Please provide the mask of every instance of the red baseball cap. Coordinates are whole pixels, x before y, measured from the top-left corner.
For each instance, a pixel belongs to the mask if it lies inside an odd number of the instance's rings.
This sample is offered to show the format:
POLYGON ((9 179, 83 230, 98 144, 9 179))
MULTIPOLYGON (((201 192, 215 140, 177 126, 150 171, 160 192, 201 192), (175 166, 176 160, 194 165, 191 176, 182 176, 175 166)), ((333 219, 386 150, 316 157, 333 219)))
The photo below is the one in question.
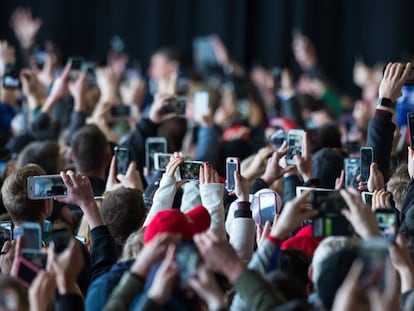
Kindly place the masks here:
POLYGON ((151 241, 157 234, 165 232, 180 234, 183 239, 191 240, 195 234, 205 231, 210 227, 210 223, 211 221, 209 212, 202 205, 198 205, 186 213, 184 213, 177 209, 170 209, 157 213, 145 229, 144 238, 144 242, 145 244, 151 241))

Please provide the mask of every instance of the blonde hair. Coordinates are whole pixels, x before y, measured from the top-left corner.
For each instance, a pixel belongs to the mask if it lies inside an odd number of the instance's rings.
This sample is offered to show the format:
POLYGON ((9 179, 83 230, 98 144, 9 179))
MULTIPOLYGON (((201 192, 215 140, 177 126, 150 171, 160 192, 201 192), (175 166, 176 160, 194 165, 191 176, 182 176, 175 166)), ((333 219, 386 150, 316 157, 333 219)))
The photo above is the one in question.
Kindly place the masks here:
POLYGON ((135 259, 144 246, 144 230, 145 229, 141 228, 139 230, 132 232, 125 242, 122 252, 122 254, 118 261, 119 262, 127 261, 128 260, 135 259))

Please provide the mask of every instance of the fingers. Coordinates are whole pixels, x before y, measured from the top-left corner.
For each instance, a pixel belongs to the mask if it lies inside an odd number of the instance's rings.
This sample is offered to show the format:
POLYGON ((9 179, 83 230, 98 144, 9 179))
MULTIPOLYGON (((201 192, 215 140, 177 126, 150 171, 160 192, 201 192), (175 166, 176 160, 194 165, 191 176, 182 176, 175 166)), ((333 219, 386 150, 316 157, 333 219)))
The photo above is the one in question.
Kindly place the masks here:
POLYGON ((116 182, 116 174, 117 176, 116 167, 116 158, 114 155, 111 160, 109 171, 109 173, 108 180, 109 178, 112 182, 116 182))
MULTIPOLYGON (((406 80, 406 79, 409 75, 411 70, 411 64, 409 61, 407 64, 406 62, 405 68, 400 78, 399 82, 402 84, 404 84, 406 80)), ((402 69, 402 63, 401 65, 401 71, 402 69)))
POLYGON ((360 259, 356 259, 352 265, 341 287, 345 287, 349 290, 353 291, 358 289, 358 283, 363 271, 363 263, 360 259))

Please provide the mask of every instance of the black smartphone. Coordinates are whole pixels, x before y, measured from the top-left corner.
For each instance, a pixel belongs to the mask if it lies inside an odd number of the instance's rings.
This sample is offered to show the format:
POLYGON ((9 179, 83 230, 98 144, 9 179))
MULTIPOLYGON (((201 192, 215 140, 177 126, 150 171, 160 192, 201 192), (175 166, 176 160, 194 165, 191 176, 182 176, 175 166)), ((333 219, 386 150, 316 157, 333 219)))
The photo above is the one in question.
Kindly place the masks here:
POLYGON ((130 117, 131 117, 131 106, 122 104, 118 105, 116 105, 111 108, 111 116, 117 119, 126 119, 130 117))
POLYGON ((127 148, 121 147, 116 146, 115 148, 114 146, 114 153, 116 161, 116 170, 117 174, 126 174, 127 171, 130 163, 129 152, 127 148))
POLYGON ((357 187, 357 183, 356 179, 358 175, 360 162, 359 158, 353 157, 349 157, 344 159, 345 179, 345 188, 352 186, 357 187))
POLYGON ((410 144, 413 149, 414 145, 414 112, 409 112, 407 115, 407 121, 409 130, 410 138, 410 144))
POLYGON ((82 57, 70 57, 68 61, 71 65, 70 66, 70 71, 73 72, 77 72, 81 71, 83 62, 84 61, 82 57))
POLYGON ((21 83, 18 72, 14 66, 15 65, 7 64, 6 63, 3 78, 3 87, 7 89, 18 89, 21 87, 21 83))
POLYGON ((319 216, 322 216, 326 214, 340 214, 341 209, 347 209, 348 207, 345 201, 341 195, 338 191, 314 191, 311 195, 311 200, 312 208, 319 211, 319 216))
POLYGON ((380 208, 375 211, 377 222, 381 232, 382 236, 387 240, 391 242, 395 241, 399 226, 399 219, 398 214, 394 209, 390 208, 380 208))
POLYGON ((165 106, 164 111, 166 113, 175 113, 180 116, 185 115, 186 105, 186 98, 184 97, 173 97, 168 99, 168 104, 165 106))
POLYGON ((73 236, 73 235, 70 230, 66 225, 54 225, 52 231, 52 241, 54 242, 55 248, 55 252, 59 254, 60 253, 64 251, 68 246, 73 236))
POLYGON ((13 228, 14 230, 13 222, 11 221, 1 221, 0 224, 0 247, 3 247, 3 244, 7 241, 12 241, 13 239, 13 228))
POLYGON ((199 262, 200 262, 200 256, 197 248, 193 242, 185 241, 181 241, 177 244, 176 251, 176 260, 180 276, 180 282, 182 286, 186 286, 189 278, 196 275, 199 262))
POLYGON ((22 256, 19 256, 16 261, 15 268, 15 269, 12 274, 16 278, 27 288, 31 286, 30 285, 40 270, 37 266, 26 259, 22 256))
POLYGON ((372 147, 362 147, 360 150, 360 168, 361 182, 363 183, 367 183, 370 173, 370 167, 372 163, 374 160, 374 151, 372 147))

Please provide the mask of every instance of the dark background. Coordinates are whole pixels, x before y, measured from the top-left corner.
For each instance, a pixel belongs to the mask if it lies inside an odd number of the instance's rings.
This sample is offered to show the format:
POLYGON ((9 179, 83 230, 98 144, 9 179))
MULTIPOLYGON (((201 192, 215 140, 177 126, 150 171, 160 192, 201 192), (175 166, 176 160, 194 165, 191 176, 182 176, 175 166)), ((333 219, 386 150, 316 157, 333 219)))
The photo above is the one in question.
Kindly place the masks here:
POLYGON ((39 36, 39 42, 50 38, 61 47, 64 57, 75 55, 83 55, 95 60, 103 60, 109 47, 109 40, 114 35, 119 35, 124 39, 128 53, 146 66, 152 51, 164 45, 176 45, 190 52, 192 40, 195 36, 217 33, 237 60, 248 67, 257 62, 266 65, 295 66, 290 47, 292 29, 298 29, 310 36, 316 45, 321 66, 341 87, 343 91, 355 94, 358 90, 352 85, 352 66, 356 57, 361 57, 369 64, 394 60, 407 60, 414 49, 414 1, 409 0, 225 0, 27 0, 1 0, 0 21, 0 38, 6 38, 14 43, 14 38, 8 25, 10 14, 16 6, 26 6, 32 8, 35 16, 40 16, 44 21, 39 36))

